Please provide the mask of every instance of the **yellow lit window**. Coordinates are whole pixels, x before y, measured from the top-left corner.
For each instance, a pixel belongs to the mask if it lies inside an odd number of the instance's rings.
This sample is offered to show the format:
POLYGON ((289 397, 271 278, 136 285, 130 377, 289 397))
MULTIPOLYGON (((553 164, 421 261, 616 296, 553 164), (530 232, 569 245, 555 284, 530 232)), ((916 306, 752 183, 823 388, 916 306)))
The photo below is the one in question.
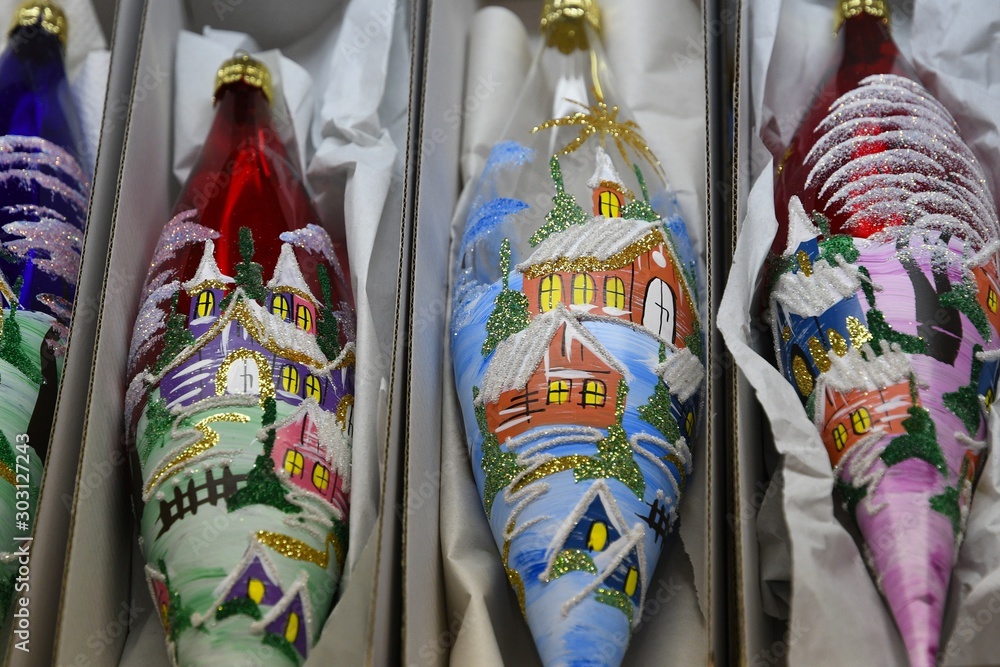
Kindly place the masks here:
POLYGON ((168 617, 168 605, 162 602, 160 606, 160 611, 161 617, 166 624, 168 617))
POLYGON ((320 379, 312 375, 307 375, 305 382, 306 397, 315 399, 318 403, 322 401, 322 384, 320 379))
POLYGON ((592 551, 602 552, 607 547, 608 531, 606 524, 601 521, 594 521, 591 525, 588 537, 587 548, 592 551))
POLYGON ((540 286, 540 308, 542 312, 552 310, 556 305, 562 301, 562 280, 560 276, 556 274, 550 274, 542 279, 540 286))
POLYGON ((299 392, 299 384, 300 378, 298 369, 291 365, 287 365, 282 368, 281 374, 282 388, 285 392, 296 394, 299 392))
POLYGON ((604 298, 606 307, 624 310, 625 306, 625 290, 623 281, 619 278, 615 277, 606 277, 604 285, 604 298))
POLYGON ((210 316, 214 313, 215 301, 215 295, 211 290, 207 290, 200 293, 197 300, 196 314, 198 318, 210 316))
POLYGON ((638 570, 634 567, 630 567, 627 573, 624 586, 624 592, 629 596, 633 596, 637 590, 638 584, 638 570))
POLYGON ((810 369, 802 354, 794 354, 792 361, 792 369, 797 388, 802 396, 809 396, 812 392, 814 387, 814 383, 810 369))
POLYGON ((313 317, 311 311, 304 305, 299 304, 296 308, 296 324, 299 329, 307 332, 311 332, 313 328, 313 317))
POLYGON ((620 216, 621 198, 617 193, 609 190, 605 190, 599 194, 600 214, 609 218, 616 218, 620 216))
POLYGON ((571 381, 565 380, 553 380, 548 383, 547 404, 563 404, 569 401, 571 384, 571 381))
POLYGON ((856 434, 862 434, 868 431, 871 427, 872 423, 869 411, 865 407, 861 407, 850 415, 853 429, 856 434))
POLYGON ((692 436, 695 424, 695 416, 693 412, 689 411, 685 418, 685 428, 689 438, 692 436))
POLYGON ((575 304, 590 304, 594 299, 596 293, 595 284, 593 277, 587 274, 576 274, 573 278, 573 291, 572 302, 575 304))
POLYGON ((992 388, 988 388, 986 392, 984 397, 986 410, 989 411, 995 398, 994 393, 992 388))
POLYGON ((287 450, 284 461, 284 468, 291 476, 300 476, 304 468, 304 458, 302 454, 294 450, 287 450))
POLYGON ((289 304, 288 298, 282 295, 276 295, 272 298, 271 309, 272 313, 284 320, 287 320, 291 312, 289 304))
POLYGON ((284 637, 290 643, 294 643, 297 638, 299 630, 299 615, 295 612, 291 612, 288 617, 285 628, 284 637))
POLYGON ((848 435, 847 429, 845 428, 843 424, 838 424, 833 431, 833 435, 834 441, 837 451, 842 451, 847 441, 848 435))
POLYGON ((998 305, 998 297, 996 292, 991 288, 988 289, 987 303, 989 310, 993 313, 997 313, 998 305))
POLYGON ((317 490, 322 492, 328 489, 330 481, 330 474, 328 469, 320 463, 316 463, 313 469, 312 478, 313 484, 317 490))
POLYGON ((599 380, 588 379, 584 381, 583 392, 583 406, 598 407, 604 406, 606 401, 606 387, 605 383, 599 380))
POLYGON ((251 578, 247 584, 247 597, 251 599, 251 600, 259 605, 265 594, 266 586, 259 578, 251 578))

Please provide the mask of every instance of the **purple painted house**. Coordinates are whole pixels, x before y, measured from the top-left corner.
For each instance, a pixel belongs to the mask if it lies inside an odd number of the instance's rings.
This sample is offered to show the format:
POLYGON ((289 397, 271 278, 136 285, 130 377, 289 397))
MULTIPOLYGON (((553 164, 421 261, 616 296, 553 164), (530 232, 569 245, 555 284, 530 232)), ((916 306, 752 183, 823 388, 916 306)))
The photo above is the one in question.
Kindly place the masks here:
POLYGON ((297 405, 309 397, 325 410, 335 414, 343 398, 353 394, 353 380, 348 369, 354 364, 351 347, 337 360, 327 360, 316 341, 317 301, 303 277, 292 247, 284 243, 272 277, 266 286, 268 293, 265 306, 248 297, 234 285, 234 280, 220 271, 214 257, 214 243, 206 241, 204 254, 194 277, 181 286, 192 297, 187 325, 196 342, 181 352, 159 377, 160 394, 170 408, 182 407, 216 395, 233 394, 270 395, 288 404, 297 405), (221 303, 230 292, 236 292, 224 310, 221 303))

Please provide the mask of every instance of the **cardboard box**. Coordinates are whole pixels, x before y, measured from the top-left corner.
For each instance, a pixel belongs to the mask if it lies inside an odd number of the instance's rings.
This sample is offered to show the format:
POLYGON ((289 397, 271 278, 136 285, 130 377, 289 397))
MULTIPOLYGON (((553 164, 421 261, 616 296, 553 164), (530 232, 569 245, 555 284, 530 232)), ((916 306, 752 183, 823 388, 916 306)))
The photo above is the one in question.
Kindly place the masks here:
MULTIPOLYGON (((449 226, 462 188, 459 166, 462 120, 477 102, 477 90, 463 90, 469 28, 476 10, 489 3, 467 0, 445 4, 431 2, 429 9, 419 144, 421 150, 414 230, 413 295, 409 347, 405 477, 404 481, 402 665, 463 664, 473 646, 483 648, 477 657, 490 664, 513 663, 536 664, 538 657, 502 568, 479 501, 462 488, 461 498, 468 499, 468 522, 477 524, 475 544, 464 545, 482 561, 458 571, 451 568, 443 551, 440 520, 442 482, 460 467, 468 468, 467 456, 453 462, 442 447, 442 439, 464 437, 445 349, 448 326, 449 261, 454 230, 449 226), (490 581, 495 598, 470 600, 461 580, 466 575, 490 581)), ((727 212, 721 211, 720 142, 722 123, 718 79, 721 27, 717 22, 719 4, 712 0, 664 10, 662 4, 602 3, 606 30, 621 29, 631 21, 652 21, 676 49, 674 59, 662 68, 692 66, 701 72, 701 85, 692 90, 665 90, 651 106, 640 109, 628 98, 630 86, 616 82, 663 163, 691 165, 693 184, 685 213, 689 226, 703 226, 709 305, 715 304, 722 288, 728 248, 724 243, 727 212), (690 124, 670 137, 652 138, 646 120, 669 111, 690 124), (682 134, 694 144, 692 160, 657 147, 672 144, 682 134), (693 216, 690 210, 701 210, 703 217, 693 216)), ((702 624, 667 623, 671 613, 655 614, 634 637, 625 664, 672 659, 668 653, 653 654, 651 640, 665 632, 685 646, 683 664, 724 664, 727 658, 726 545, 724 522, 726 495, 724 466, 726 391, 720 382, 711 383, 706 393, 706 423, 697 460, 704 485, 697 487, 706 511, 704 559, 694 563, 706 610, 702 624)), ((710 321, 706 328, 710 379, 720 379, 721 342, 710 321)), ((519 14, 532 33, 538 22, 540 3, 497 2, 519 14)), ((513 88, 498 96, 506 100, 517 96, 518 81, 499 83, 513 88)), ((648 84, 639 77, 631 81, 632 89, 648 84)))
MULTIPOLYGON (((119 129, 125 137, 118 186, 101 211, 111 222, 107 267, 94 267, 90 282, 93 304, 101 294, 91 357, 75 364, 80 374, 68 379, 65 389, 76 398, 68 409, 84 434, 56 623, 50 656, 32 655, 31 664, 87 665, 168 664, 163 635, 142 574, 142 558, 137 548, 123 421, 126 356, 145 273, 160 231, 168 219, 179 187, 172 173, 173 71, 178 30, 200 31, 205 25, 252 34, 264 48, 279 48, 328 24, 346 8, 321 2, 297 3, 294 14, 286 6, 252 0, 204 3, 167 0, 151 3, 123 0, 117 32, 135 37, 130 94, 110 99, 124 101, 119 129)), ((398 575, 397 548, 398 514, 384 509, 396 506, 401 464, 400 422, 403 355, 395 332, 405 326, 406 298, 404 263, 408 258, 408 189, 413 153, 407 143, 414 134, 407 126, 414 116, 404 114, 396 130, 404 175, 392 183, 372 262, 384 280, 369 287, 368 295, 380 312, 370 314, 377 324, 379 353, 366 370, 383 383, 369 418, 380 468, 379 513, 366 542, 351 545, 354 568, 323 636, 310 658, 310 665, 335 657, 344 664, 389 664, 393 658, 397 620, 393 603, 398 575)), ((403 21, 402 39, 392 42, 410 65, 392 73, 387 84, 402 101, 413 100, 420 43, 421 10, 416 2, 398 2, 394 20, 403 21)), ((386 29, 373 15, 374 29, 386 29)))

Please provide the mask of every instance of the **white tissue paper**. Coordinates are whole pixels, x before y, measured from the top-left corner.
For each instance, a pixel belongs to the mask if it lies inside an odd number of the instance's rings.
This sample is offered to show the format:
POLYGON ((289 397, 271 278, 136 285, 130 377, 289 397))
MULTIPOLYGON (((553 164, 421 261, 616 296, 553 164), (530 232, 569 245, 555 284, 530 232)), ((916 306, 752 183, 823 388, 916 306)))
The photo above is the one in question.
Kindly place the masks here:
MULTIPOLYGON (((696 252, 704 254, 707 210, 705 198, 706 148, 705 72, 701 4, 691 0, 672 3, 668 12, 658 0, 627 0, 601 4, 602 38, 622 104, 628 106, 666 172, 669 186, 677 195, 696 252)), ((444 375, 441 507, 441 533, 451 665, 538 664, 537 651, 506 579, 485 515, 469 517, 469 510, 482 507, 473 478, 454 382, 451 358, 446 346, 444 375)), ((704 435, 695 451, 695 470, 688 482, 681 509, 680 540, 665 549, 651 582, 641 624, 632 637, 626 664, 654 664, 668 658, 673 665, 703 664, 707 661, 708 565, 710 554, 707 532, 707 455, 704 435)), ((529 38, 522 21, 506 8, 486 7, 477 13, 471 26, 464 95, 461 162, 464 191, 452 221, 452 263, 465 224, 469 203, 480 172, 494 143, 500 138, 539 41, 529 38), (476 89, 489 86, 490 104, 475 104, 476 89)))
MULTIPOLYGON (((751 147, 751 189, 730 276, 718 314, 718 325, 742 373, 749 380, 770 423, 780 463, 774 474, 784 485, 773 510, 758 515, 761 570, 745 576, 760 576, 765 606, 770 613, 788 612, 788 632, 779 642, 789 664, 829 665, 860 664, 906 664, 906 655, 896 627, 867 570, 853 538, 834 515, 833 474, 820 438, 786 379, 758 353, 772 345, 768 330, 757 315, 755 294, 776 228, 772 156, 781 154, 800 123, 834 51, 831 2, 827 0, 761 0, 750 5, 749 37, 752 126, 739 145, 751 147)), ((963 137, 984 166, 995 194, 1000 190, 1000 66, 1000 6, 995 3, 962 3, 958 0, 891 2, 893 37, 929 89, 955 116, 963 137)), ((1000 419, 994 410, 990 420, 993 453, 984 467, 970 513, 966 537, 953 575, 940 649, 941 664, 948 666, 993 664, 1000 653, 1000 633, 986 629, 1000 614, 1000 507, 998 503, 1000 419)), ((763 440, 741 443, 741 447, 759 449, 750 455, 765 457, 763 440)))

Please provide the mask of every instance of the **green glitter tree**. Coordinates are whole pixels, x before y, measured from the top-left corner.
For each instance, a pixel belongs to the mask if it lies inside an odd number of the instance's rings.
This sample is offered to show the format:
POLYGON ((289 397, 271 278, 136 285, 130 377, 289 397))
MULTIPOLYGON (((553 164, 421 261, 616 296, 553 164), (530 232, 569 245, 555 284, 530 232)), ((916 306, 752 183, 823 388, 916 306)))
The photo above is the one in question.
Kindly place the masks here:
POLYGON ((940 494, 933 496, 929 499, 930 505, 932 509, 948 518, 952 525, 957 540, 961 530, 961 511, 959 503, 959 492, 957 488, 949 486, 940 494))
POLYGON ((990 340, 991 332, 986 314, 978 300, 978 286, 973 278, 966 276, 960 284, 953 284, 950 291, 940 294, 939 299, 942 307, 953 308, 966 315, 986 341, 990 340))
MULTIPOLYGON (((654 386, 654 391, 647 404, 640 406, 637 410, 641 419, 645 421, 661 432, 669 443, 674 444, 681 436, 679 425, 671 412, 671 397, 667 385, 661 380, 654 386)), ((659 350, 659 360, 661 364, 666 361, 666 345, 661 342, 659 350)))
POLYGON ((274 397, 265 399, 264 412, 261 425, 268 430, 264 440, 261 454, 256 457, 253 467, 247 474, 246 485, 227 499, 227 507, 230 512, 255 504, 267 505, 287 514, 301 513, 301 508, 287 499, 288 490, 277 475, 271 455, 277 432, 272 427, 276 417, 276 403, 274 397))
POLYGON ((918 458, 932 465, 942 474, 947 474, 947 465, 942 451, 936 439, 936 427, 928 411, 916 404, 918 399, 916 385, 911 376, 910 383, 910 391, 913 404, 908 410, 910 416, 901 422, 906 433, 895 438, 882 452, 881 458, 888 467, 912 458, 918 458))
POLYGON ((546 223, 530 237, 529 242, 532 246, 536 246, 552 234, 567 230, 574 225, 582 225, 590 219, 585 212, 579 205, 573 195, 566 192, 558 158, 554 156, 550 161, 550 172, 556 188, 556 193, 553 198, 553 207, 545 217, 546 223))
POLYGON ((166 401, 159 397, 150 401, 146 415, 147 422, 143 437, 143 445, 140 455, 141 462, 144 467, 155 446, 163 447, 166 442, 166 436, 171 430, 177 417, 167 408, 166 401))
POLYGON ((171 301, 171 308, 164 337, 164 347, 156 361, 153 367, 153 373, 159 373, 187 346, 194 343, 195 339, 187 327, 187 317, 177 310, 179 294, 175 293, 171 301))
POLYGON ((978 390, 978 382, 983 362, 978 358, 978 354, 982 351, 982 347, 978 344, 974 346, 973 351, 969 384, 958 388, 955 392, 945 393, 943 397, 944 405, 952 412, 961 419, 967 430, 970 437, 975 437, 979 429, 981 418, 981 411, 978 390))
POLYGON ((637 163, 633 165, 634 171, 639 182, 643 199, 641 200, 637 199, 630 202, 623 207, 620 214, 622 219, 642 220, 650 222, 656 222, 662 219, 660 215, 655 212, 650 203, 647 186, 643 175, 637 163))
MULTIPOLYGON (((266 296, 266 290, 263 283, 263 266, 253 261, 255 251, 252 231, 247 227, 240 227, 238 245, 242 261, 236 265, 234 279, 236 287, 242 288, 244 293, 250 298, 262 303, 266 296)), ((221 308, 226 308, 231 300, 234 293, 230 293, 222 301, 221 308)))
POLYGON ((482 347, 482 354, 484 358, 494 351, 499 342, 527 328, 530 319, 528 299, 523 293, 509 289, 509 277, 511 253, 509 239, 503 238, 500 254, 503 289, 497 296, 494 303, 494 308, 489 317, 486 324, 487 337, 482 347))
POLYGON ((181 632, 192 627, 191 620, 191 611, 186 609, 182 603, 180 593, 172 588, 164 560, 160 559, 157 564, 165 579, 165 583, 169 596, 169 600, 167 612, 167 620, 168 634, 169 638, 172 642, 176 642, 181 632))
MULTIPOLYGON (((0 359, 12 365, 34 383, 38 384, 42 382, 40 359, 33 363, 32 358, 22 349, 22 339, 19 325, 16 318, 18 304, 16 300, 11 304, 10 309, 3 321, 3 326, 0 332, 0 359)), ((16 295, 20 292, 23 282, 20 276, 15 283, 13 290, 16 295)))
MULTIPOLYGON (((483 453, 480 465, 486 476, 483 496, 484 508, 488 518, 496 495, 504 488, 510 485, 522 469, 517 462, 517 455, 512 452, 501 450, 497 436, 488 429, 485 412, 485 405, 479 401, 475 406, 475 413, 478 426, 483 439, 482 449, 483 453)), ((473 397, 474 403, 479 395, 479 387, 473 387, 473 397)))
POLYGON ((323 300, 319 310, 319 318, 317 324, 317 343, 325 356, 331 361, 340 356, 341 350, 338 321, 333 311, 332 295, 330 279, 325 265, 318 264, 318 274, 323 300))
POLYGON ((628 388, 624 380, 619 380, 617 391, 616 420, 608 429, 608 435, 597 442, 598 455, 577 466, 574 470, 575 482, 591 479, 616 478, 631 489, 641 499, 645 490, 645 480, 633 456, 632 448, 622 424, 628 388))

